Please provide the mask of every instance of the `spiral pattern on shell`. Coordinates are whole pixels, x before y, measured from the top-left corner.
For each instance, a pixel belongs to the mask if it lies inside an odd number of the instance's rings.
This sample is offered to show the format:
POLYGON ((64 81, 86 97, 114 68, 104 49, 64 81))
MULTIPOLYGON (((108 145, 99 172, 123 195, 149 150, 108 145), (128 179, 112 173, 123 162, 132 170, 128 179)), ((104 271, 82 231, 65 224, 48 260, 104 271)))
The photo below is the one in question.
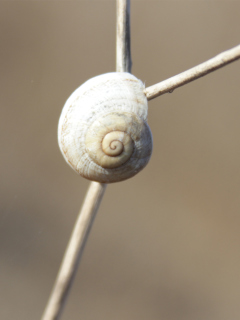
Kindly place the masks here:
POLYGON ((140 171, 146 165, 150 158, 152 150, 152 137, 150 129, 147 123, 147 100, 143 92, 144 87, 141 81, 129 73, 108 73, 91 79, 86 82, 75 91, 67 101, 64 107, 59 121, 58 134, 59 145, 65 159, 72 168, 82 176, 88 179, 105 183, 117 182, 130 178, 140 171))

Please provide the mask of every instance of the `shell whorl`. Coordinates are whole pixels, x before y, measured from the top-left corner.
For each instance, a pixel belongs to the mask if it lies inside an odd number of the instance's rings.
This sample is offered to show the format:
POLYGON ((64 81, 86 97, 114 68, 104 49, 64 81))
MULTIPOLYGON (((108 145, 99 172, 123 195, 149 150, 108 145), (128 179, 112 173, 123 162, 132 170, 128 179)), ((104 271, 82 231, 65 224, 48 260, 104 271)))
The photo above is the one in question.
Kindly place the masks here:
POLYGON ((147 100, 143 92, 144 87, 141 81, 136 78, 132 75, 127 73, 109 73, 90 79, 77 89, 70 97, 67 101, 63 109, 59 122, 58 133, 59 145, 65 159, 74 170, 84 177, 91 180, 107 183, 121 181, 130 178, 140 171, 146 165, 150 158, 152 150, 152 138, 150 129, 147 124, 147 100))
POLYGON ((113 113, 111 113, 101 117, 92 124, 88 130, 86 134, 86 149, 90 157, 99 165, 104 168, 112 169, 120 166, 126 162, 131 156, 133 152, 134 147, 134 143, 132 139, 129 131, 126 126, 127 122, 131 119, 131 115, 125 114, 121 114, 117 115, 113 113))

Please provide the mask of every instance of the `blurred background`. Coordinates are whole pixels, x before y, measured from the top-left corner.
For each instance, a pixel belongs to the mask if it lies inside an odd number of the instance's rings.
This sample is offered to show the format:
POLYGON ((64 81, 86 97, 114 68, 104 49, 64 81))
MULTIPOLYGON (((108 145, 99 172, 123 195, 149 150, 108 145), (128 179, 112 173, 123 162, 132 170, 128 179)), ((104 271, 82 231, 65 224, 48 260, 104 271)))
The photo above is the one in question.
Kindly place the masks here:
MULTIPOLYGON (((149 124, 153 132, 154 150, 150 163, 141 173, 127 181, 109 185, 92 229, 72 291, 61 319, 168 320, 188 320, 197 319, 212 320, 239 319, 240 273, 240 100, 239 96, 240 60, 230 65, 194 82, 149 102, 149 124)), ((69 96, 78 86, 93 76, 115 70, 115 1, 19 1, 0 1, 0 77, 1 89, 0 144, 1 148, 0 171, 0 319, 5 320, 40 319, 54 282, 72 229, 89 183, 78 175, 65 163, 57 145, 57 126, 62 107, 69 96)), ((239 23, 240 1, 141 1, 133 0, 131 6, 131 42, 133 66, 132 73, 149 86, 194 66, 239 43, 240 27, 239 23)))

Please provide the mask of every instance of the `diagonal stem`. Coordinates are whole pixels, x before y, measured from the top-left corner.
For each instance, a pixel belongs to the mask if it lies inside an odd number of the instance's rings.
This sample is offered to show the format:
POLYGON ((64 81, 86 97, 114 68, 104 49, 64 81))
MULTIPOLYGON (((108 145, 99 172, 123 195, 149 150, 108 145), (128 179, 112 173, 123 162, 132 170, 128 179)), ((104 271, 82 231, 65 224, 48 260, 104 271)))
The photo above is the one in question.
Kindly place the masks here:
POLYGON ((148 100, 153 99, 161 95, 169 92, 170 93, 175 89, 197 79, 210 73, 240 58, 240 45, 237 46, 219 54, 213 58, 186 71, 172 77, 157 84, 153 85, 149 87, 144 90, 148 100))
POLYGON ((87 238, 104 193, 106 186, 107 185, 96 182, 91 182, 90 186, 87 193, 81 210, 76 222, 67 248, 55 283, 43 316, 41 320, 56 320, 60 318, 62 312, 77 271, 87 238))

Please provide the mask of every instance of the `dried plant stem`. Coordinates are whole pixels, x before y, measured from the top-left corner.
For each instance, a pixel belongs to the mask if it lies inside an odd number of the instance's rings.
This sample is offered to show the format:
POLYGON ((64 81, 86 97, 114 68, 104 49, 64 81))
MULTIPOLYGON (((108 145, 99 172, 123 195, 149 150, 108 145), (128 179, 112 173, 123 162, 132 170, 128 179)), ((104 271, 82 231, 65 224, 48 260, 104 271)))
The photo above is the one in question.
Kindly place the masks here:
POLYGON ((240 58, 240 45, 239 45, 231 49, 223 52, 219 54, 215 57, 186 71, 179 74, 161 82, 145 89, 145 93, 148 100, 153 99, 165 93, 171 92, 175 89, 186 84, 218 69, 240 58))
POLYGON ((75 225, 67 248, 60 269, 47 306, 43 315, 42 320, 55 320, 59 319, 75 276, 84 247, 94 219, 105 191, 106 185, 96 182, 91 182, 90 186, 87 193, 81 210, 75 225))
POLYGON ((130 42, 130 0, 117 0, 117 23, 116 46, 116 71, 119 72, 131 72, 131 67, 132 63, 131 59, 130 42))
MULTIPOLYGON (((106 188, 106 184, 95 182, 91 182, 81 210, 76 222, 58 274, 56 281, 41 320, 59 320, 75 277, 88 235, 90 231, 93 221, 97 212, 106 188)), ((130 0, 117 0, 117 46, 116 69, 120 72, 131 71, 130 37, 130 0)))

